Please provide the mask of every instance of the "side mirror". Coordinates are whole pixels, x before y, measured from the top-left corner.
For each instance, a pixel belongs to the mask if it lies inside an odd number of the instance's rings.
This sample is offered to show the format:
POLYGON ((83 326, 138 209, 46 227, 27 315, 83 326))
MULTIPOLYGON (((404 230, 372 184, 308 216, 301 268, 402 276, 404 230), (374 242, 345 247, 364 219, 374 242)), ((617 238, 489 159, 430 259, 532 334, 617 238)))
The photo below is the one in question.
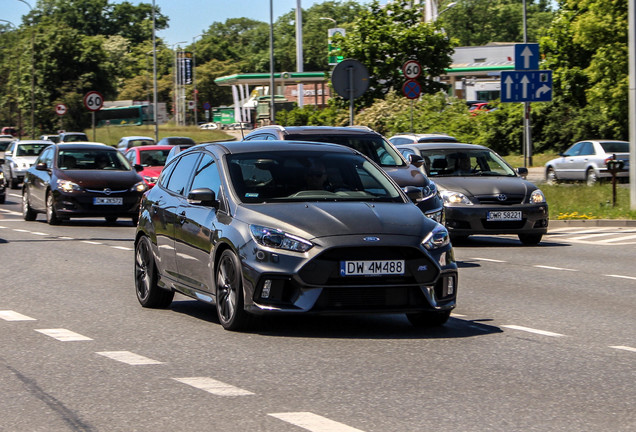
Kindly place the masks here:
POLYGON ((403 188, 403 190, 409 199, 414 203, 420 202, 423 198, 423 194, 421 188, 420 188, 413 186, 407 186, 403 188))
POLYGON ((0 158, 0 165, 4 164, 5 160, 2 158, 0 158))
POLYGON ((418 168, 422 167, 424 163, 424 159, 422 156, 414 154, 409 154, 408 158, 410 163, 413 165, 418 168))
POLYGON ((134 167, 135 171, 137 172, 141 172, 144 168, 143 166, 139 164, 135 164, 134 167))
POLYGON ((48 167, 46 163, 44 162, 40 162, 35 166, 36 170, 43 171, 47 171, 48 169, 48 167))
POLYGON ((187 197, 189 203, 194 204, 216 208, 220 205, 215 196, 215 192, 208 188, 198 188, 190 191, 187 197))
POLYGON ((516 170, 518 175, 523 178, 526 179, 528 174, 528 169, 524 167, 520 167, 516 170))

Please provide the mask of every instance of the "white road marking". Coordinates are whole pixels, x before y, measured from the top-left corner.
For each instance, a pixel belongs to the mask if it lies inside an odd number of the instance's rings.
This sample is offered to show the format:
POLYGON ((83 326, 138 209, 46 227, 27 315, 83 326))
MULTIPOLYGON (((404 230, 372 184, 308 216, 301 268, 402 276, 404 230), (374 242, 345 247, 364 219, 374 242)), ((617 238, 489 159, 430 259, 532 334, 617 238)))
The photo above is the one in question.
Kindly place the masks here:
POLYGON ((632 352, 636 352, 636 348, 631 347, 627 346, 610 346, 610 348, 611 348, 628 351, 632 352))
POLYGON ((456 317, 466 317, 466 315, 454 313, 452 313, 451 316, 456 317))
POLYGON ((621 278, 625 279, 636 280, 636 277, 620 275, 612 274, 609 274, 605 275, 605 276, 617 278, 621 278))
POLYGON ((549 266, 539 265, 535 265, 532 267, 539 268, 548 269, 562 271, 568 271, 575 272, 579 270, 573 269, 564 268, 549 266))
POLYGON ((75 240, 75 238, 65 236, 61 236, 59 237, 58 238, 58 239, 67 240, 75 240))
POLYGON ((0 229, 6 229, 8 228, 4 226, 0 226, 0 229))
POLYGON ((600 242, 605 243, 610 243, 622 241, 627 240, 634 239, 636 238, 636 234, 632 235, 624 236, 608 239, 602 240, 600 240, 600 242))
POLYGON ((121 250, 132 251, 135 249, 127 247, 119 246, 111 246, 112 248, 121 250))
POLYGON ((17 215, 22 216, 22 213, 5 209, 1 209, 2 212, 6 214, 13 215, 17 215))
POLYGON ((104 243, 99 242, 84 240, 80 241, 83 243, 95 245, 100 245, 104 243))
POLYGON ((36 329, 36 331, 64 342, 69 341, 85 341, 92 340, 91 338, 84 336, 66 329, 36 329))
POLYGON ((46 236, 50 235, 48 233, 36 232, 31 232, 31 234, 36 235, 42 236, 46 236))
POLYGON ((237 396, 252 395, 253 393, 207 377, 185 377, 183 378, 172 378, 175 380, 202 390, 218 396, 237 396))
POLYGON ((33 321, 37 319, 35 319, 11 310, 2 310, 4 311, 0 311, 0 318, 6 321, 33 321))
POLYGON ((13 231, 24 233, 29 233, 29 231, 28 230, 20 229, 15 229, 14 227, 13 231))
POLYGON ((131 365, 142 365, 159 364, 163 364, 163 362, 158 361, 127 351, 108 351, 104 352, 97 352, 97 354, 131 365))
POLYGON ((554 337, 561 337, 565 336, 565 335, 557 333, 541 330, 515 325, 502 325, 502 327, 503 327, 516 330, 524 331, 537 334, 554 337))
POLYGON ((355 428, 349 426, 309 412, 293 412, 289 413, 270 413, 269 415, 291 424, 313 432, 363 432, 359 429, 355 428))
POLYGON ((484 261, 498 263, 505 263, 506 261, 499 260, 493 259, 483 258, 475 257, 470 259, 481 261, 484 261))
MULTIPOLYGON (((570 238, 570 240, 582 240, 586 239, 595 238, 606 236, 611 236, 617 234, 614 232, 604 232, 602 233, 594 233, 570 238)), ((599 240, 602 241, 604 240, 599 240)))

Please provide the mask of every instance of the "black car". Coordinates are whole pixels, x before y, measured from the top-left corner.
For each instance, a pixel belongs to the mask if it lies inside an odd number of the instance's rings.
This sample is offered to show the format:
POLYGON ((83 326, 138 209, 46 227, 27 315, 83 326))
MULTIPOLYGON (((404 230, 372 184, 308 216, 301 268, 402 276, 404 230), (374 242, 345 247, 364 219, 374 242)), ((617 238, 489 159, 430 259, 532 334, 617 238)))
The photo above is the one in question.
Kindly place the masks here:
POLYGON ((37 213, 45 213, 49 224, 54 225, 71 218, 94 217, 105 217, 107 222, 113 223, 120 217, 132 218, 133 224, 137 222, 141 198, 147 187, 138 172, 143 167, 139 166, 132 167, 121 153, 113 147, 97 143, 64 143, 51 145, 42 151, 34 165, 27 170, 22 192, 23 216, 26 221, 36 220, 37 213))
POLYGON ((286 140, 307 141, 340 144, 357 150, 381 166, 400 187, 413 186, 422 189, 422 198, 416 204, 427 217, 443 223, 444 217, 444 206, 435 184, 416 167, 420 164, 421 158, 417 157, 413 160, 405 160, 392 144, 387 141, 382 135, 366 127, 337 127, 315 126, 295 126, 285 127, 277 125, 272 125, 255 129, 244 137, 244 141, 257 140, 286 140))
POLYGON ((4 174, 3 167, 4 161, 5 160, 0 157, 0 204, 1 204, 5 203, 6 199, 6 180, 4 174))
POLYGON ((191 138, 189 137, 172 136, 168 137, 164 137, 158 141, 157 145, 186 145, 193 146, 197 143, 191 138))
POLYGON ((341 313, 405 313, 413 325, 442 325, 456 304, 457 268, 446 228, 424 215, 410 200, 422 195, 419 189, 411 188, 411 199, 375 164, 357 151, 342 146, 302 142, 253 141, 204 144, 182 151, 165 166, 156 185, 143 198, 135 240, 135 281, 137 298, 143 307, 169 307, 175 291, 216 306, 220 323, 228 330, 241 329, 254 314, 341 313))
POLYGON ((511 167, 496 153, 487 147, 469 144, 439 143, 419 143, 397 147, 399 151, 415 153, 425 159, 424 167, 438 185, 446 207, 446 225, 454 239, 461 239, 473 234, 516 234, 524 245, 537 245, 547 231, 549 222, 548 205, 542 191, 534 184, 523 179, 521 175, 527 175, 527 168, 520 168, 516 171, 511 167))

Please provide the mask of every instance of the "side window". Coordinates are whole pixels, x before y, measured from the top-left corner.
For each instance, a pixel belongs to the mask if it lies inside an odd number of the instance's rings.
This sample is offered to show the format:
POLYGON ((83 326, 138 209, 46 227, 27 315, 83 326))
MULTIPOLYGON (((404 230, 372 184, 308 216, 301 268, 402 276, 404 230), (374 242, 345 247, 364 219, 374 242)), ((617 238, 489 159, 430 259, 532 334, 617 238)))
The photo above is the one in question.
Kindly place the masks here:
POLYGON ((13 143, 10 143, 6 150, 6 153, 12 153, 15 146, 15 142, 11 142, 13 143))
POLYGON ((131 164, 132 166, 135 162, 135 151, 130 151, 126 153, 125 156, 127 159, 131 164))
POLYGON ((591 142, 584 142, 581 149, 580 155, 592 155, 594 154, 594 150, 593 145, 591 142))
POLYGON ((215 192, 218 199, 220 193, 221 181, 217 165, 211 155, 207 154, 204 154, 195 172, 191 190, 198 188, 208 188, 215 192))
POLYGON ((187 186, 189 182, 197 161, 201 153, 190 153, 178 160, 175 167, 172 172, 165 187, 172 192, 182 195, 186 193, 187 186))
POLYGON ((40 155, 36 161, 36 165, 38 163, 46 163, 47 167, 50 168, 52 167, 53 155, 54 151, 53 148, 48 148, 43 151, 40 155))
POLYGON ((262 139, 263 135, 261 134, 254 134, 256 135, 252 135, 244 138, 246 139, 243 140, 247 141, 254 140, 258 140, 262 139))
POLYGON ((567 156, 578 156, 580 153, 583 143, 578 143, 574 145, 564 153, 567 156))

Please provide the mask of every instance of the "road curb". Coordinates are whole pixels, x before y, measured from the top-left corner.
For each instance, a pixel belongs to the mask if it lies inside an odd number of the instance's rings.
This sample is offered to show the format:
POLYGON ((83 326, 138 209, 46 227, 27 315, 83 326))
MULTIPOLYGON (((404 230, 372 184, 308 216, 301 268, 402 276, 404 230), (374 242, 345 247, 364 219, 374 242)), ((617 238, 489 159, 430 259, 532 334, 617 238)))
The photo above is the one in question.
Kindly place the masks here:
POLYGON ((636 220, 624 220, 602 219, 584 219, 580 220, 549 220, 549 227, 583 227, 587 226, 592 227, 636 227, 636 220))

